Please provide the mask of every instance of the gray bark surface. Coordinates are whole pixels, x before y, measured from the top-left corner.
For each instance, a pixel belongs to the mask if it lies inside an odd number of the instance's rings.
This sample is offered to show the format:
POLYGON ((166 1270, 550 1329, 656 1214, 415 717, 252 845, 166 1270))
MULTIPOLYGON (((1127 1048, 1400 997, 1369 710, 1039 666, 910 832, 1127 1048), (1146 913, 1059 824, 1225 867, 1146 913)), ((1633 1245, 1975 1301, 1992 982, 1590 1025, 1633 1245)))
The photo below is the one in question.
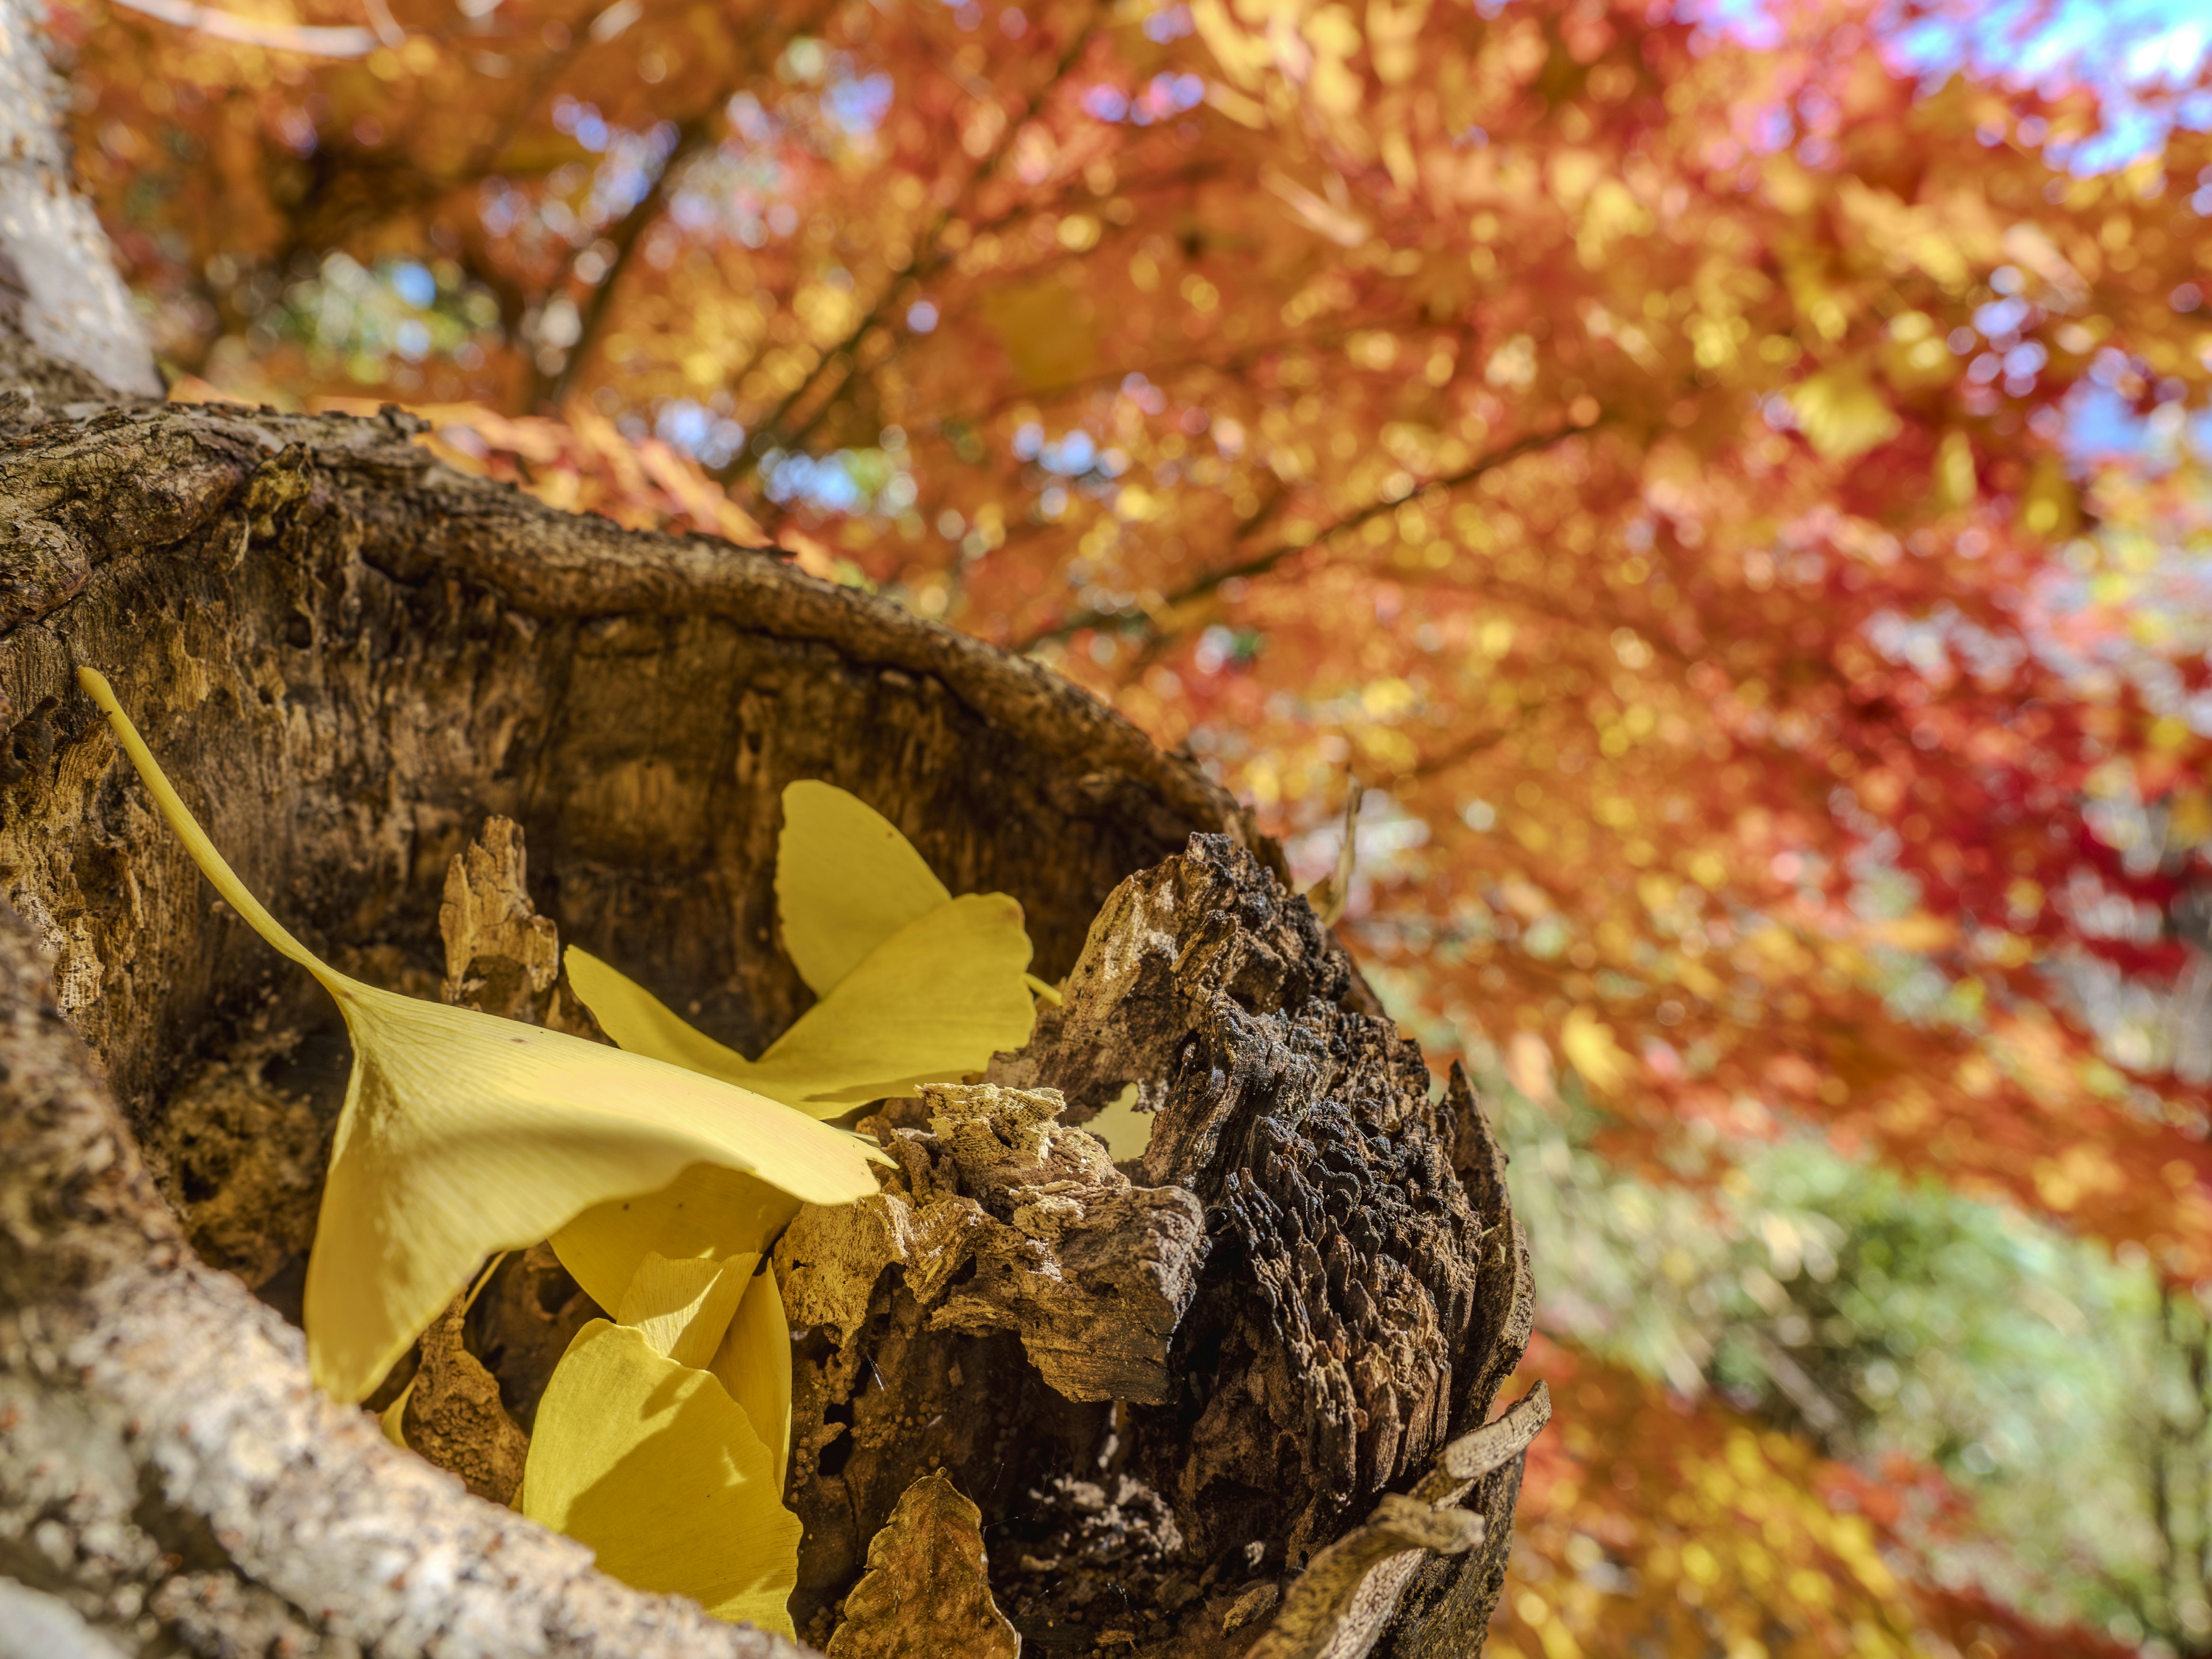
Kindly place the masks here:
MULTIPOLYGON (((854 791, 901 826, 953 890, 1012 892, 1065 1005, 962 1110, 894 1104, 877 1128, 902 1164, 880 1203, 936 1207, 945 1250, 882 1261, 799 1346, 792 1500, 810 1527, 796 1612, 823 1643, 901 1494, 940 1468, 980 1509, 994 1586, 1031 1650, 1224 1659, 1250 1646, 1304 1567, 1479 1429, 1528 1336, 1527 1261, 1489 1137, 1463 1079, 1432 1106, 1425 1068, 1225 793, 1045 670, 722 542, 624 532, 443 468, 396 411, 369 422, 148 402, 151 373, 91 221, 67 194, 17 0, 0 0, 0 108, 22 134, 1 166, 0 443, 0 1601, 88 1654, 768 1656, 803 1650, 598 1575, 585 1551, 481 1498, 309 1386, 295 1316, 348 1053, 336 1012, 218 902, 155 814, 73 674, 100 667, 240 874, 313 949, 364 980, 557 1023, 565 993, 547 980, 554 931, 623 968, 715 1036, 756 1053, 810 1000, 774 937, 773 856, 784 783, 818 776, 854 791), (1069 1128, 1129 1083, 1158 1116, 1152 1151, 1115 1170, 1069 1128)), ((1461 1555, 1390 1554, 1361 1587, 1372 1650, 1407 1657, 1477 1652, 1503 1567, 1524 1439, 1449 1498, 1482 1516, 1481 1542, 1461 1555)), ((526 1434, 547 1365, 591 1307, 546 1251, 512 1256, 425 1364, 457 1366, 526 1434)))
POLYGON ((60 89, 44 58, 33 28, 32 0, 0 0, 0 416, 35 408, 58 414, 72 403, 111 398, 117 393, 158 397, 162 387, 102 231, 88 204, 73 193, 58 118, 60 89))

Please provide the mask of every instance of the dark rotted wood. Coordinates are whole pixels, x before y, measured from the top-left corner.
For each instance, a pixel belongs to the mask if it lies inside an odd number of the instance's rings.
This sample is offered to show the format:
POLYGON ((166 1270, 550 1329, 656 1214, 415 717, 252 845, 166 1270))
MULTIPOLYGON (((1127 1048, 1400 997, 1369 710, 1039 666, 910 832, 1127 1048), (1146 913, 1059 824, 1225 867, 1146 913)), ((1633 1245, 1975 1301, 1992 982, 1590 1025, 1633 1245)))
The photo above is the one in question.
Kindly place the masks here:
MULTIPOLYGON (((1525 1248, 1505 1199, 1497 1152, 1462 1075, 1435 1104, 1418 1048, 1374 1012, 1343 950, 1262 864, 1224 836, 1204 836, 1116 890, 1030 1047, 994 1066, 999 1087, 929 1091, 877 1122, 902 1166, 879 1200, 803 1216, 777 1253, 794 1319, 815 1328, 799 1358, 793 1500, 809 1529, 798 1611, 823 1616, 916 1470, 943 1467, 981 1507, 1001 1605, 1040 1652, 1090 1652, 1126 1632, 1139 1656, 1238 1653, 1252 1637, 1230 1613, 1277 1590, 1389 1492, 1415 1485, 1449 1439, 1480 1425, 1527 1342, 1531 1310, 1525 1248), (1102 1171, 1036 1116, 1065 1097, 1075 1119, 1133 1083, 1156 1114, 1148 1151, 1122 1172, 1102 1171), (1027 1364, 1001 1334, 1011 1328, 1030 1346, 1027 1364)), ((1434 1631, 1485 1623, 1510 1540, 1511 1487, 1492 1477, 1475 1496, 1498 1511, 1479 1547, 1423 1575, 1383 1653, 1436 1652, 1434 1631)))

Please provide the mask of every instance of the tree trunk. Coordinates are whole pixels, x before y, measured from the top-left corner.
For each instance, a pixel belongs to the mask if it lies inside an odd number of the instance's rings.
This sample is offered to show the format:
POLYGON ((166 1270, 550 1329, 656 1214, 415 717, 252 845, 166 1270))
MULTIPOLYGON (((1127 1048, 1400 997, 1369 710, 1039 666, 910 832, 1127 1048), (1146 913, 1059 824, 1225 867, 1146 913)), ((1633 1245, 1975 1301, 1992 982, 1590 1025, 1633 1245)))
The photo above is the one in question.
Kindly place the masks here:
POLYGON ((0 421, 21 421, 40 409, 57 414, 72 403, 125 396, 159 396, 161 382, 131 314, 129 296, 113 266, 104 234, 88 204, 73 193, 58 119, 59 97, 32 30, 29 0, 0 0, 0 421))
MULTIPOLYGON (((1522 1452, 1545 1414, 1540 1394, 1484 1427, 1528 1331, 1528 1267, 1492 1143, 1462 1078, 1432 1105, 1425 1071, 1231 799, 1200 774, 1041 668, 724 543, 625 532, 447 471, 410 441, 411 424, 92 398, 91 372, 133 390, 129 341, 58 362, 18 311, 0 319, 0 866, 14 913, 0 918, 0 1629, 37 1652, 791 1655, 799 1649, 599 1576, 586 1554, 384 1441, 373 1418, 313 1392, 294 1320, 348 1053, 330 1005, 216 901, 153 813, 72 672, 101 667, 218 843, 289 926, 347 973, 435 996, 447 868, 495 815, 521 826, 536 909, 731 1044, 757 1051, 808 1000, 774 939, 772 866, 782 785, 818 776, 854 790, 901 826, 953 890, 1012 892, 1065 1003, 984 1085, 891 1104, 878 1126, 901 1166, 858 1210, 805 1212, 778 1251, 798 1333, 792 1502, 808 1527, 794 1614, 812 1642, 829 1642, 879 1529, 918 1477, 939 1470, 980 1510, 992 1592, 1035 1653, 1446 1656, 1476 1653, 1504 1566, 1522 1452), (1117 1169, 1071 1128, 1132 1084, 1157 1117, 1148 1152, 1117 1169)), ((526 1424, 528 1364, 494 1364, 526 1424)), ((20 28, 0 74, 32 75, 20 28)))

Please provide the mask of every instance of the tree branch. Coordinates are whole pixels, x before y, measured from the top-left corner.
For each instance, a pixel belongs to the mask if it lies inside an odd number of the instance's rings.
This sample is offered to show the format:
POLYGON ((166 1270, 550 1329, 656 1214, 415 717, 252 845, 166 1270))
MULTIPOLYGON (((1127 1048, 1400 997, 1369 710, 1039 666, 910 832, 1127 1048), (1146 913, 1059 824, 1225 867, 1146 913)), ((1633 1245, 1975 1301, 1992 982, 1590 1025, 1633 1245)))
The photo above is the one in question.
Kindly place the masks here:
POLYGON ((756 422, 751 440, 716 475, 726 485, 757 473, 760 459, 769 447, 801 442, 818 423, 830 396, 800 427, 785 432, 784 422, 792 411, 817 392, 834 364, 849 373, 860 345, 905 295, 948 262, 940 240, 963 203, 1001 167, 1016 137, 1079 61, 1101 22, 1096 9, 1091 18, 1079 29, 1018 118, 1010 119, 992 152, 979 162, 952 204, 943 209, 923 237, 921 248, 906 270, 894 274, 875 301, 838 343, 823 353, 814 368, 766 415, 756 422))
POLYGON ((580 317, 580 332, 560 369, 549 374, 532 358, 532 375, 523 406, 556 410, 574 390, 588 356, 596 346, 616 290, 642 241, 644 232, 662 216, 676 179, 691 161, 717 143, 713 110, 701 112, 679 126, 677 141, 647 191, 605 236, 616 250, 605 274, 587 296, 580 317))
MULTIPOLYGON (((1179 630, 1160 620, 1182 605, 1211 595, 1228 581, 1264 575, 1291 557, 1358 528, 1401 504, 1399 500, 1378 500, 1364 505, 1304 541, 1281 543, 1264 551, 1216 568, 1158 598, 1141 612, 1152 635, 1165 636, 1179 630)), ((1480 458, 1459 471, 1422 483, 1420 491, 1457 489, 1524 456, 1547 449, 1574 435, 1594 429, 1603 419, 1585 424, 1571 424, 1528 435, 1480 458)), ((1129 612, 1085 609, 1026 637, 1014 649, 1024 650, 1085 630, 1130 620, 1129 612)), ((1238 524, 1231 544, 1241 543, 1271 515, 1277 502, 1271 500, 1238 524)))
POLYGON ((53 392, 56 404, 78 400, 100 385, 136 395, 161 396, 161 382, 104 234, 88 204, 70 189, 71 169, 59 113, 68 108, 66 91, 50 71, 36 31, 42 9, 21 0, 0 0, 0 106, 11 142, 0 149, 0 366, 11 386, 20 383, 53 392))
MULTIPOLYGON (((1418 309, 1401 313, 1361 319, 1334 330, 1313 330, 1302 335, 1279 335, 1238 348, 1224 356, 1189 355, 1176 358, 1122 363, 1088 374, 1041 386, 1020 386, 968 413, 943 417, 979 425, 1024 404, 1041 404, 1102 386, 1119 384, 1133 368, 1139 368, 1156 386, 1170 376, 1200 369, 1230 376, 1242 374, 1273 356, 1291 351, 1314 351, 1340 346, 1353 334, 1371 330, 1388 331, 1417 325, 1420 319, 1418 309)), ((1073 264, 1089 255, 1077 255, 1059 263, 1073 264)))

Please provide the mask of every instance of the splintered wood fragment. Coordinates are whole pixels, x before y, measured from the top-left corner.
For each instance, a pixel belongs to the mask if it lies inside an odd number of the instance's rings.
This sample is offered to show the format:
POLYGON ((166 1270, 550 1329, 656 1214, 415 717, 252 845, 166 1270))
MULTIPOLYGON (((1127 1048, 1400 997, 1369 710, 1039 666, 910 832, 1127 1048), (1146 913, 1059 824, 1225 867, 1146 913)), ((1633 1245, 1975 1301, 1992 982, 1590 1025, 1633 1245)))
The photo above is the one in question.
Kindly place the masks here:
POLYGON ((1486 1528, 1482 1516, 1455 1506, 1477 1480, 1521 1455, 1550 1417, 1548 1389, 1541 1382, 1498 1419, 1465 1434, 1446 1446, 1411 1494, 1387 1494, 1366 1522, 1317 1553, 1289 1591, 1274 1621, 1247 1653, 1244 1659, 1360 1659, 1370 1651, 1384 1630, 1415 1567, 1429 1555, 1461 1555, 1482 1542, 1486 1528))
POLYGON ((526 891, 526 855, 521 830, 510 819, 489 817, 478 839, 450 861, 439 919, 447 957, 442 1000, 509 1018, 535 1021, 539 1004, 558 978, 559 957, 556 927, 550 919, 538 915, 526 891))
POLYGON ((869 1546, 866 1572, 846 1599, 842 1620, 827 1647, 828 1659, 936 1659, 957 1654, 965 1659, 1019 1659, 1021 1638, 991 1597, 978 1509, 939 1471, 912 1483, 869 1546))
POLYGON ((1443 1555, 1460 1555, 1480 1542, 1486 1528, 1482 1517, 1463 1510, 1437 1507, 1405 1494, 1387 1494, 1366 1522, 1317 1554, 1293 1586, 1274 1622, 1248 1652, 1247 1659, 1350 1659, 1368 1651, 1389 1608, 1376 1609, 1365 1592, 1371 1571, 1395 1557, 1421 1551, 1443 1555))
POLYGON ((1468 1431, 1446 1445, 1430 1470, 1416 1486, 1413 1495, 1425 1502, 1438 1504, 1457 1504, 1477 1480, 1501 1468, 1523 1452, 1551 1419, 1552 1408, 1547 1383, 1540 1380, 1517 1401, 1495 1420, 1468 1431))
POLYGON ((845 1345, 865 1326, 877 1281, 890 1267, 903 1268, 902 1287, 928 1312, 932 1328, 976 1334, 1012 1329, 1042 1377, 1069 1401, 1162 1402, 1170 1397, 1170 1346, 1193 1293, 1207 1245, 1200 1200, 1178 1187, 1138 1187, 1116 1168, 1103 1141, 1057 1121, 1065 1103, 1060 1093, 982 1085, 924 1085, 930 1129, 891 1131, 890 1146, 902 1172, 883 1192, 856 1205, 804 1209, 778 1248, 777 1268, 794 1322, 830 1328, 845 1345))
POLYGON ((599 1036, 596 1024, 560 981, 560 949, 556 923, 536 912, 527 890, 526 851, 522 830, 509 818, 489 817, 478 837, 449 863, 439 917, 446 963, 440 996, 447 1003, 585 1036, 599 1036))
POLYGON ((463 1342, 467 1297, 458 1297, 421 1340, 421 1366, 408 1391, 399 1419, 404 1443, 427 1460, 459 1475, 472 1493, 496 1503, 510 1504, 519 1488, 528 1452, 528 1439, 503 1408, 497 1381, 463 1342))

